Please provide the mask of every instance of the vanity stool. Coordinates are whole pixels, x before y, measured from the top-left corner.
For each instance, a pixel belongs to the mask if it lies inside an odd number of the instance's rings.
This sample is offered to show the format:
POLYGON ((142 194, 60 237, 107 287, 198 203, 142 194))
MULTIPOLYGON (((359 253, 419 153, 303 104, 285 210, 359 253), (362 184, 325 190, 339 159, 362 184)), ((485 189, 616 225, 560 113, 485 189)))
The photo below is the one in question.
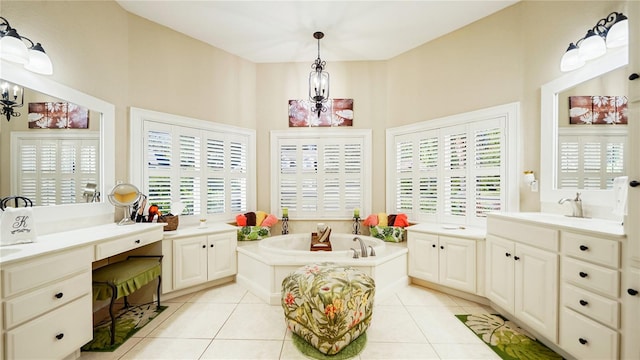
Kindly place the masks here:
POLYGON ((289 329, 323 354, 330 355, 335 355, 365 332, 368 328, 371 321, 375 291, 375 284, 372 278, 360 270, 347 266, 342 266, 331 263, 310 264, 302 267, 285 277, 282 284, 282 297, 281 304, 284 311, 285 321, 289 329))
POLYGON ((111 345, 115 344, 115 332, 116 318, 113 309, 114 304, 117 299, 124 297, 124 308, 130 307, 126 297, 150 282, 158 278, 157 292, 157 306, 160 307, 161 275, 161 267, 162 255, 138 255, 136 256, 129 256, 126 260, 110 264, 99 268, 93 271, 93 294, 94 300, 103 300, 110 299, 109 312, 111 319, 111 345))

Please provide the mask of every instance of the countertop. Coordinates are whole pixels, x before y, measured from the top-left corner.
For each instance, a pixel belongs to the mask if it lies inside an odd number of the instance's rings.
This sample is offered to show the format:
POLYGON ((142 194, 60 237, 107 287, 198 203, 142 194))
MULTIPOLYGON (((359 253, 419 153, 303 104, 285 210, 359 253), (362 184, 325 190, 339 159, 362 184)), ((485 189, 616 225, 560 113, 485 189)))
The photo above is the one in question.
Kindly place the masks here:
POLYGON ((415 231, 428 233, 447 236, 453 236, 463 238, 478 240, 484 240, 486 236, 486 228, 480 227, 475 227, 464 225, 459 225, 435 223, 421 223, 407 227, 407 231, 415 231))
POLYGON ((611 220, 592 218, 579 218, 558 214, 530 212, 511 212, 509 213, 492 213, 488 215, 492 217, 521 220, 527 222, 542 224, 552 225, 561 229, 582 232, 587 234, 611 236, 616 237, 625 237, 624 227, 621 222, 611 220))
POLYGON ((8 263, 27 259, 45 254, 66 250, 80 246, 91 245, 101 242, 117 238, 164 227, 164 223, 138 223, 130 225, 119 226, 114 223, 109 223, 70 231, 60 232, 46 235, 38 236, 36 242, 23 244, 9 245, 0 247, 0 264, 5 265, 8 263))

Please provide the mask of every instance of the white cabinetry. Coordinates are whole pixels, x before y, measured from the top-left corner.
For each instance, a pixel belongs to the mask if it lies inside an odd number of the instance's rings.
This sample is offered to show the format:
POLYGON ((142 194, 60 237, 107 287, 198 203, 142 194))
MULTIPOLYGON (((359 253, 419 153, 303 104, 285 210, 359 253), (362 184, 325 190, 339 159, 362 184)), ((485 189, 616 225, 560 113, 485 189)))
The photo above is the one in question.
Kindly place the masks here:
POLYGON ((621 359, 640 359, 640 343, 638 335, 640 331, 640 269, 636 268, 627 268, 623 275, 623 283, 622 304, 623 308, 622 315, 622 350, 621 359))
POLYGON ((603 236, 594 236, 565 231, 561 231, 561 248, 562 252, 561 271, 561 297, 559 346, 578 358, 611 359, 618 359, 618 333, 620 313, 620 305, 618 301, 620 290, 620 242, 616 239, 609 239, 603 236))
POLYGON ((476 294, 476 275, 477 271, 476 252, 477 240, 427 233, 413 230, 409 228, 407 244, 409 252, 409 276, 471 293, 476 294))
POLYGON ((2 296, 5 320, 3 328, 5 333, 4 358, 12 359, 63 358, 69 355, 91 340, 93 335, 91 288, 91 265, 94 249, 90 246, 38 257, 4 266, 2 270, 2 296))
POLYGON ((515 317, 549 340, 557 341, 558 277, 557 231, 532 226, 489 217, 487 224, 488 228, 486 243, 486 295, 492 303, 515 317))
POLYGON ((230 231, 217 234, 200 235, 177 239, 172 240, 173 252, 173 290, 180 289, 218 279, 235 274, 237 266, 236 263, 236 251, 237 239, 235 231, 230 231))

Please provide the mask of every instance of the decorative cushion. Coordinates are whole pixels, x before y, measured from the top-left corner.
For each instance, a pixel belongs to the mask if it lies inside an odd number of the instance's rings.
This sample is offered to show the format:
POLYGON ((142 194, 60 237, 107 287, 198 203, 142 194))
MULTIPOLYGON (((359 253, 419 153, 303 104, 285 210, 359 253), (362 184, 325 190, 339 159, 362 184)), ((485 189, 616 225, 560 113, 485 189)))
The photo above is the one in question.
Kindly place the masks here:
POLYGON ((329 263, 307 265, 290 274, 282 282, 282 304, 286 323, 289 329, 321 352, 327 355, 334 355, 348 345, 366 331, 371 321, 375 291, 375 284, 373 279, 361 271, 351 267, 341 266, 329 263))
POLYGON ((261 226, 245 226, 238 228, 237 235, 237 240, 240 241, 255 240, 259 240, 270 236, 270 228, 261 226))
POLYGON ((389 226, 371 226, 369 228, 371 236, 381 239, 387 242, 401 242, 405 240, 405 229, 401 227, 389 226))

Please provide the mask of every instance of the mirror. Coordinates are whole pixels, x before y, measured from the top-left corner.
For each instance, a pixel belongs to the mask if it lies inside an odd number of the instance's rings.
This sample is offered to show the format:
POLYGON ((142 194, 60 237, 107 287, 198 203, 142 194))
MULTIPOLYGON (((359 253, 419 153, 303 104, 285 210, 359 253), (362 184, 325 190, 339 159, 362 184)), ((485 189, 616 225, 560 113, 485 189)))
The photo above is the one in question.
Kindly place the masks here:
POLYGON ((124 209, 124 217, 117 225, 126 225, 136 223, 131 218, 131 206, 138 202, 142 194, 141 194, 136 186, 128 183, 120 183, 113 188, 108 195, 108 199, 113 205, 124 209))
MULTIPOLYGON (((626 95, 626 85, 624 68, 628 62, 628 47, 611 49, 602 57, 588 62, 583 68, 567 73, 561 77, 542 86, 541 93, 541 129, 540 188, 541 210, 555 212, 559 198, 575 197, 576 192, 580 192, 584 204, 596 208, 590 216, 598 216, 599 210, 605 215, 610 207, 611 191, 605 181, 587 181, 570 179, 560 170, 565 164, 561 161, 567 161, 567 151, 560 142, 568 137, 575 139, 585 138, 600 139, 610 137, 616 141, 626 138, 626 125, 569 125, 569 96, 580 95, 626 95), (605 88, 598 86, 604 83, 608 83, 605 88)), ((579 151, 580 157, 585 148, 581 147, 579 151)), ((580 167, 579 172, 586 170, 580 167)))
MULTIPOLYGON (((115 185, 115 143, 114 139, 115 127, 115 107, 111 104, 56 82, 46 77, 27 71, 23 67, 2 60, 2 73, 0 77, 7 81, 38 93, 46 99, 60 99, 70 103, 81 105, 91 110, 89 117, 90 121, 89 132, 95 131, 99 136, 98 145, 99 159, 97 163, 97 191, 104 194, 115 185)), ((3 116, 0 120, 0 135, 3 143, 0 147, 0 166, 2 173, 0 180, 0 196, 10 196, 13 190, 11 185, 5 183, 11 179, 11 164, 7 162, 11 155, 7 157, 5 151, 9 151, 9 147, 4 145, 6 139, 11 139, 12 132, 7 124, 7 119, 3 116)), ((71 209, 80 216, 92 213, 97 207, 113 213, 113 207, 103 201, 100 203, 80 203, 54 206, 63 206, 65 210, 71 209)), ((21 121, 23 117, 29 113, 27 96, 25 92, 25 105, 21 108, 17 109, 23 116, 11 119, 11 123, 21 121)), ((74 131, 84 133, 86 129, 63 129, 57 131, 73 133, 74 131)), ((44 129, 29 129, 23 124, 26 133, 34 133, 41 131, 49 131, 44 129)), ((80 184, 81 189, 88 184, 80 184)), ((66 216, 73 215, 66 212, 66 216)))

